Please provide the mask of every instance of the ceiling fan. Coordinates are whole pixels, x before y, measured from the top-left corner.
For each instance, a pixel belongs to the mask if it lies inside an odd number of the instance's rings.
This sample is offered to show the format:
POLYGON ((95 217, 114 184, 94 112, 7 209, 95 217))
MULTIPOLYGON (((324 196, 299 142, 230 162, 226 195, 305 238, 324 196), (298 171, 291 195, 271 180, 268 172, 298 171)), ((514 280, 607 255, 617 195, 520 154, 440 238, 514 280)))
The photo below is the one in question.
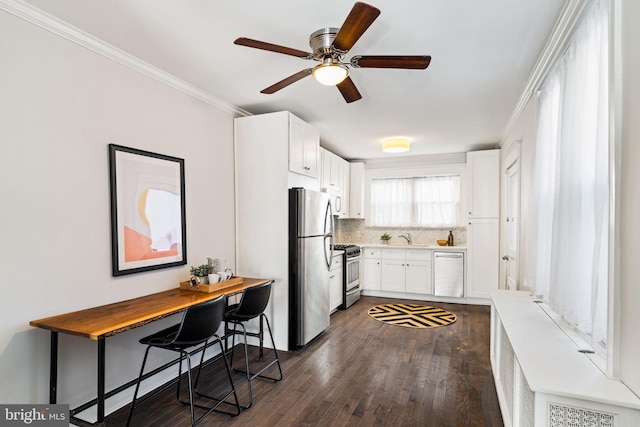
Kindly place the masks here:
POLYGON ((353 68, 384 68, 407 69, 425 69, 430 65, 431 57, 426 55, 418 56, 353 56, 348 63, 343 62, 346 54, 380 14, 380 10, 366 3, 356 2, 343 24, 340 28, 323 28, 311 34, 309 41, 313 53, 243 37, 236 39, 233 44, 265 50, 320 62, 315 67, 302 70, 262 90, 261 93, 272 94, 310 75, 314 76, 321 84, 338 86, 337 87, 347 103, 353 102, 363 98, 349 76, 349 66, 353 68))

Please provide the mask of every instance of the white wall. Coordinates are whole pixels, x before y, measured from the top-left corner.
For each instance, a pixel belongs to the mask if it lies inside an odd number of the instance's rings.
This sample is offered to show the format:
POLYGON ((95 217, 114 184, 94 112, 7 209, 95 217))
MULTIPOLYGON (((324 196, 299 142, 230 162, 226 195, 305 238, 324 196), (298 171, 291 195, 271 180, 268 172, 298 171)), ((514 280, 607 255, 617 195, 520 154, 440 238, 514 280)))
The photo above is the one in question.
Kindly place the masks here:
MULTIPOLYGON (((49 333, 29 326, 31 320, 135 297, 175 287, 189 276, 189 265, 203 263, 206 256, 225 257, 235 266, 233 190, 233 114, 215 108, 5 12, 0 12, 0 257, 1 296, 0 301, 0 403, 48 403, 49 333), (113 278, 110 267, 110 241, 108 149, 109 142, 186 159, 187 266, 113 278)), ((79 404, 95 396, 96 366, 96 343, 86 339, 60 335, 59 403, 79 404)), ((172 321, 175 317, 107 339, 107 388, 119 385, 137 376, 143 348, 136 340, 172 321)))

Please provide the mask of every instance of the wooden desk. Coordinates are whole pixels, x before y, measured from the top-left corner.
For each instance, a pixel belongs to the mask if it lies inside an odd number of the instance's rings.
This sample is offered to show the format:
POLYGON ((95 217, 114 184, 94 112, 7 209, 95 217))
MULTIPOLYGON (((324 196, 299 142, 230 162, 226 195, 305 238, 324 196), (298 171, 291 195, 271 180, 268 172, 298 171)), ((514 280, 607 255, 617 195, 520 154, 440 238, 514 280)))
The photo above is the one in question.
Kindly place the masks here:
POLYGON ((105 399, 135 384, 135 380, 105 394, 105 338, 133 329, 182 311, 193 305, 216 298, 223 294, 230 295, 237 294, 250 287, 270 282, 265 279, 244 278, 241 284, 208 293, 190 291, 177 288, 133 299, 55 316, 31 321, 29 325, 51 331, 50 368, 50 403, 55 405, 57 398, 57 370, 58 348, 58 333, 64 333, 96 340, 98 345, 97 352, 98 363, 97 398, 70 411, 73 422, 88 423, 73 416, 97 404, 97 424, 103 424, 105 399))

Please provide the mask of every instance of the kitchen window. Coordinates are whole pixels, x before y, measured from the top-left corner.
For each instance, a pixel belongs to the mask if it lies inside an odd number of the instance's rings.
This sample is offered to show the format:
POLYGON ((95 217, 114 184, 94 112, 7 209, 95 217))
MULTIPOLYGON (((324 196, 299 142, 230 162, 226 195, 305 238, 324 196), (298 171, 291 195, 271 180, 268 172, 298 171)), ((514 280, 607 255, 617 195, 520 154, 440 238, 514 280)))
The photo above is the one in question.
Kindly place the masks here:
POLYGON ((388 178, 375 178, 371 180, 370 198, 371 202, 370 214, 370 226, 411 227, 437 227, 458 226, 460 222, 460 175, 455 175, 431 176, 388 178))
POLYGON ((556 313, 596 350, 606 357, 608 341, 609 244, 610 176, 609 142, 608 5, 607 0, 594 0, 586 11, 566 51, 546 78, 540 90, 533 179, 533 220, 530 252, 532 256, 529 277, 535 293, 541 296, 556 313))

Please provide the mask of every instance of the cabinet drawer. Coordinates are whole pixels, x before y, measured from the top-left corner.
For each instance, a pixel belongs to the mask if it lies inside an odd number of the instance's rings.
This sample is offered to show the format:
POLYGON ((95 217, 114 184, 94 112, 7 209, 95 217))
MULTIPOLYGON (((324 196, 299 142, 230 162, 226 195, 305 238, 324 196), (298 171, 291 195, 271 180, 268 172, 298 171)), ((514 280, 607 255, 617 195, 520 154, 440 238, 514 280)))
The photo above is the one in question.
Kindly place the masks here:
POLYGON ((432 250, 416 249, 406 249, 406 261, 412 260, 419 261, 432 261, 432 250))
POLYGON ((379 259, 381 256, 381 250, 378 248, 364 248, 363 250, 364 254, 364 258, 373 259, 379 259))
POLYGON ((405 250, 403 249, 382 249, 382 253, 381 256, 383 259, 400 260, 404 260, 405 258, 405 250))
POLYGON ((338 256, 334 256, 331 261, 331 265, 330 270, 334 270, 334 269, 343 267, 343 256, 341 255, 336 255, 338 256))

